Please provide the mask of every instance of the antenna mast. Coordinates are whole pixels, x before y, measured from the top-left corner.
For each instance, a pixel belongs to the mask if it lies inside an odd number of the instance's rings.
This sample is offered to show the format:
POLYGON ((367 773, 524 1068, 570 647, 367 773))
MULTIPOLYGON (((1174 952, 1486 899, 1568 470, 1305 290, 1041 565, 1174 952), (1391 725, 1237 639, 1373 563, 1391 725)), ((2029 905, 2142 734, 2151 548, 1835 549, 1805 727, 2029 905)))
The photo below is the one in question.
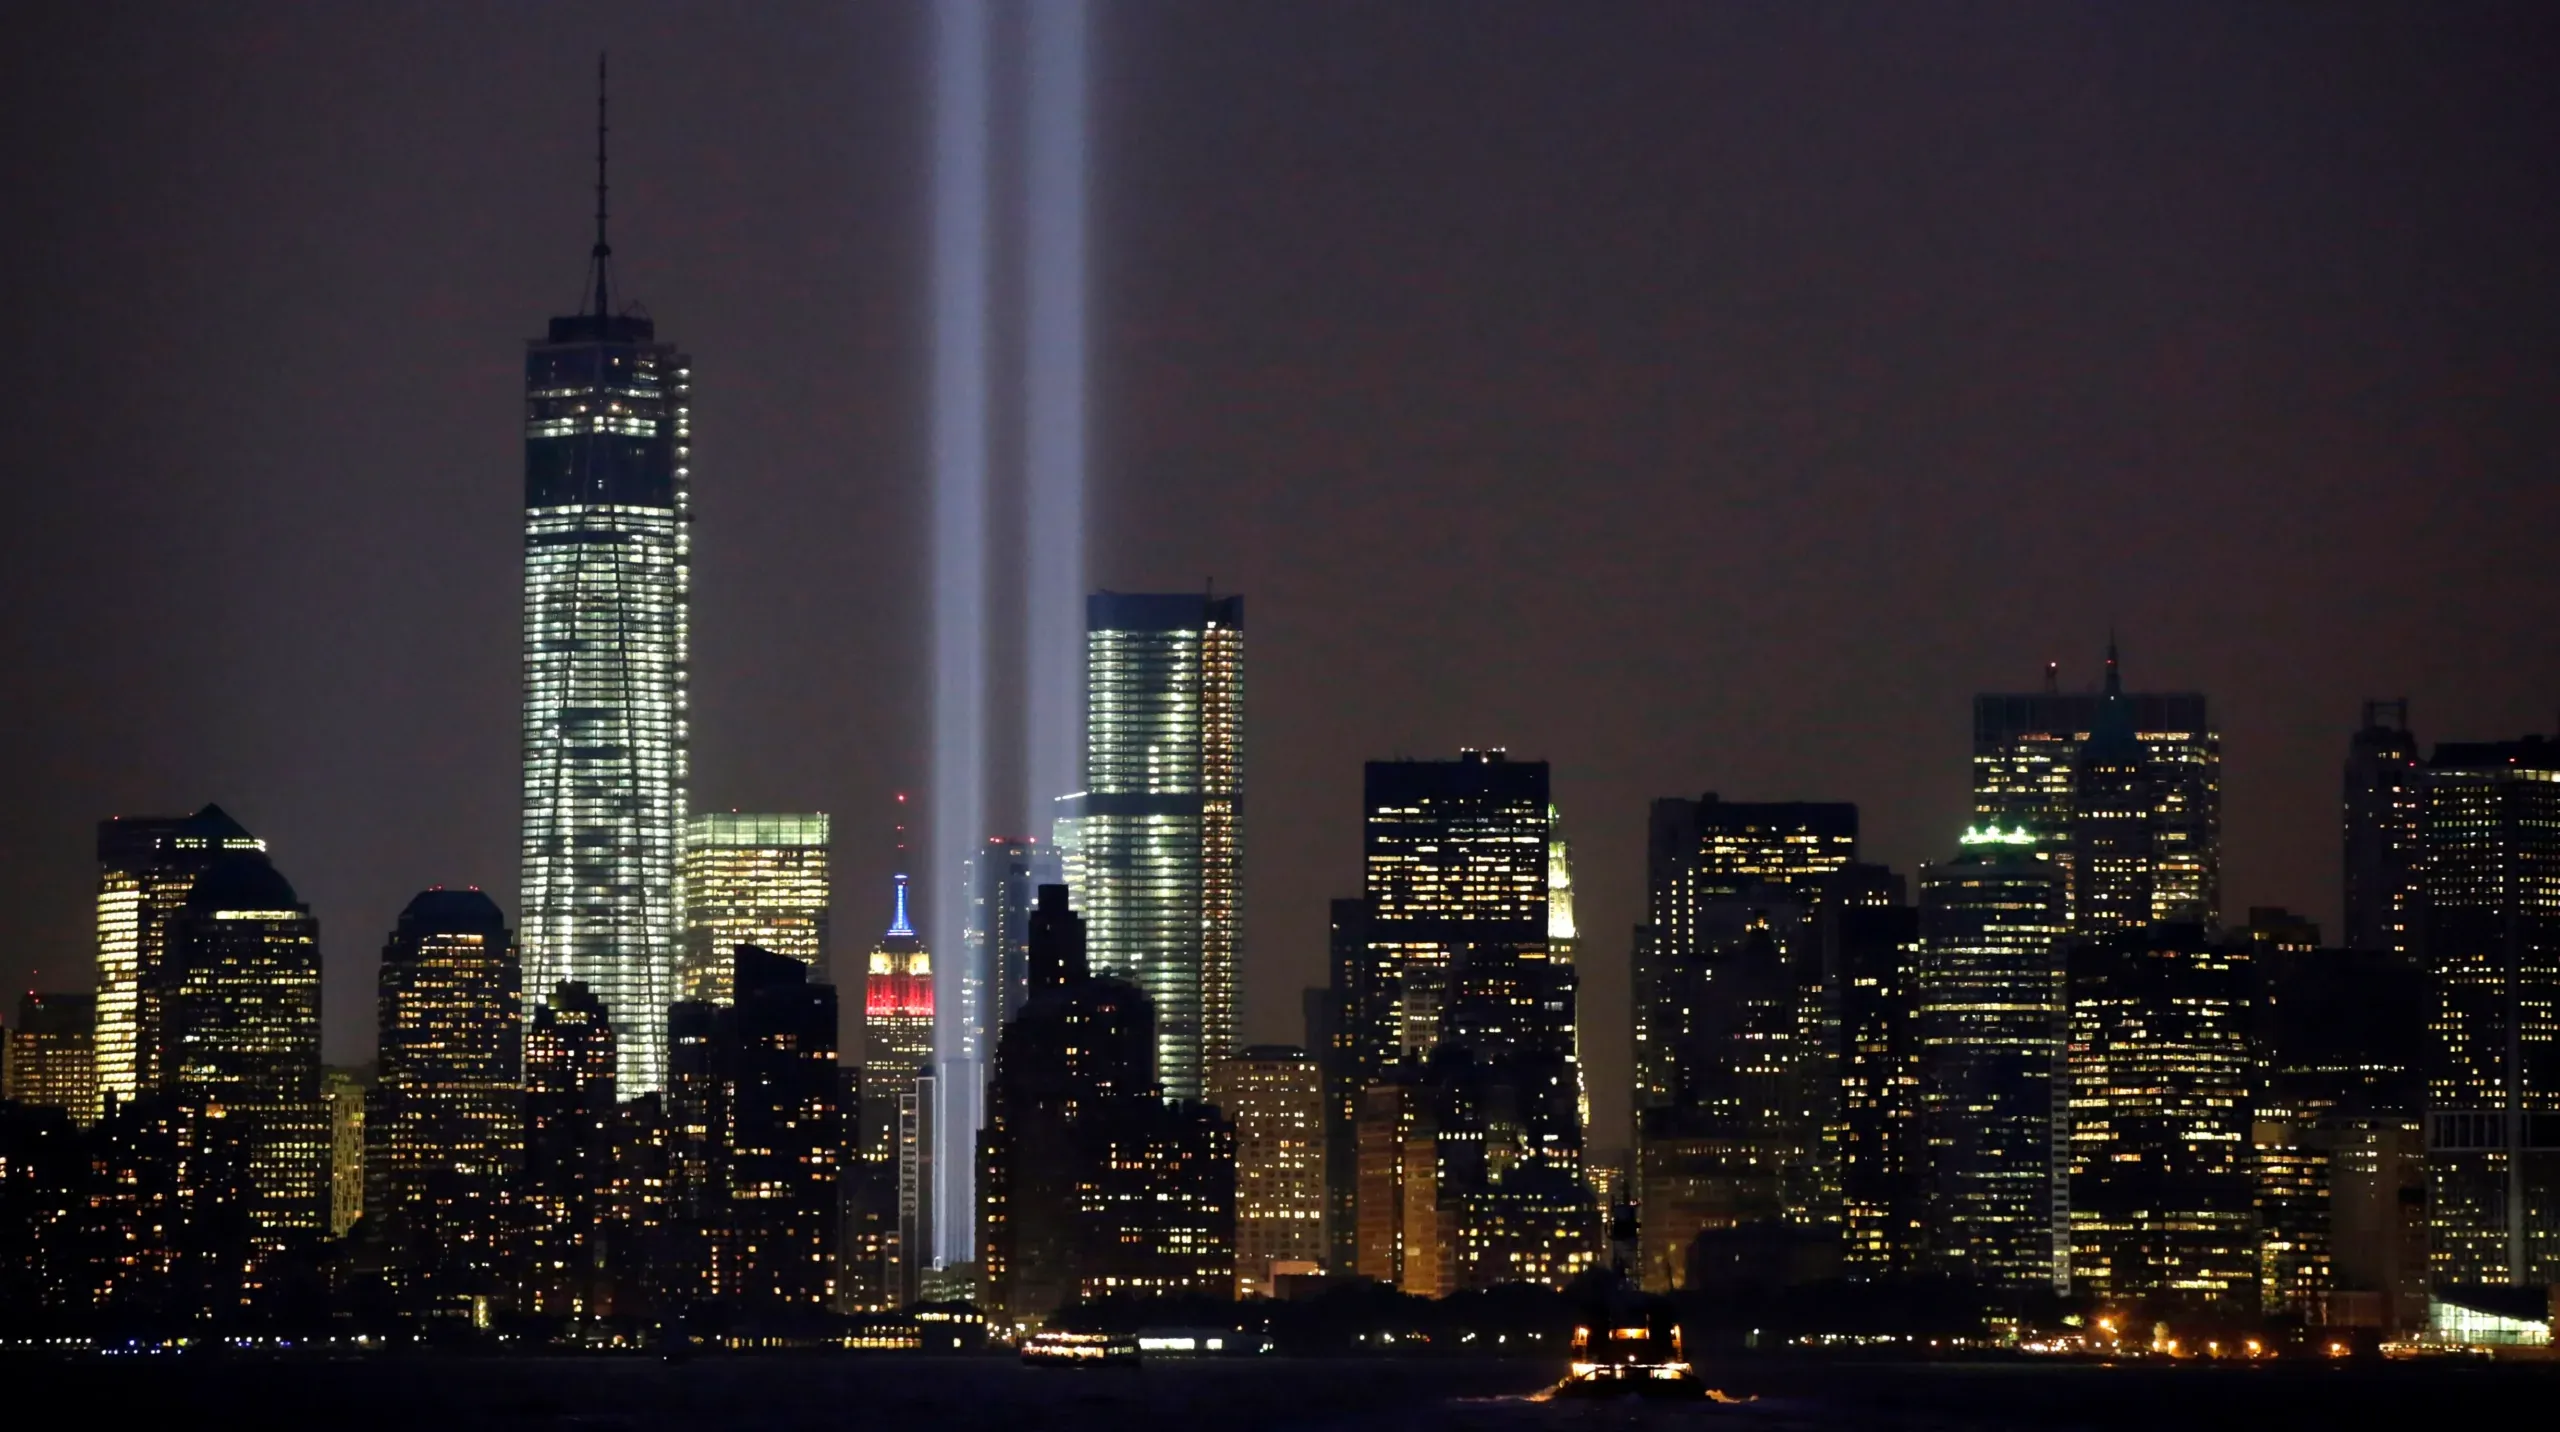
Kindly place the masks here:
POLYGON ((600 50, 598 60, 596 218, 596 238, 591 254, 595 277, 595 314, 600 321, 609 316, 608 265, 611 249, 606 236, 607 214, 607 53, 600 50))

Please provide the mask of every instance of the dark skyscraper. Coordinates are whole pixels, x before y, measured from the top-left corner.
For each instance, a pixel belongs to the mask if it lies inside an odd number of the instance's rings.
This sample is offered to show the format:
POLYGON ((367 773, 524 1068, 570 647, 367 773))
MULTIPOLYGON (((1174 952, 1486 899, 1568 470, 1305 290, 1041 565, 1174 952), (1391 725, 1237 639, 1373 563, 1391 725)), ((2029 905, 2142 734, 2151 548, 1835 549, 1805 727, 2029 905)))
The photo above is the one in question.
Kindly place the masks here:
POLYGON ((732 952, 732 1003, 719 1011, 714 1057, 720 1074, 720 1203, 714 1229, 711 1291, 750 1315, 823 1311, 834 1302, 840 1215, 838 1203, 842 1112, 838 1103, 837 990, 814 979, 811 965, 751 946, 732 952))
POLYGON ((169 930, 166 1070, 171 1090, 190 1110, 218 1110, 242 1149, 249 1221, 265 1241, 323 1234, 329 1224, 330 1123, 321 1088, 320 1037, 321 962, 316 923, 291 886, 261 852, 234 852, 199 876, 169 930))
POLYGON ((2560 1002, 2560 740, 2532 736, 2511 742, 2439 745, 2425 769, 2416 929, 2418 946, 2434 990, 2427 1068, 2427 1156, 2434 1281, 2446 1284, 2541 1284, 2560 1281, 2560 1026, 2551 1015, 2560 1002))
POLYGON ((1910 1272, 1919 1252, 1925 1212, 1919 1175, 1924 1165, 1918 1132, 1916 1001, 1919 966, 1918 917, 1900 877, 1878 866, 1852 864, 1827 884, 1817 909, 1828 1070, 1829 1125, 1825 1142, 1836 1166, 1844 1264, 1855 1276, 1872 1277, 1910 1272))
POLYGON ((368 1171, 364 1209, 392 1258, 394 1278, 419 1280, 419 1302, 446 1313, 468 1313, 468 1298, 495 1293, 507 1258, 525 1134, 519 973, 514 942, 496 905, 480 891, 434 889, 420 893, 406 906, 382 953, 379 980, 378 1070, 364 1124, 368 1171))
POLYGON ((1710 793, 1698 799, 1667 798, 1653 801, 1648 825, 1648 900, 1645 923, 1636 930, 1632 980, 1636 1109, 1666 1105, 1674 1099, 1674 999, 1681 969, 1694 967, 1703 956, 1706 907, 1742 896, 1810 907, 1825 881, 1857 857, 1858 811, 1852 804, 1807 802, 1729 803, 1710 793))
POLYGON ((522 942, 526 989, 543 999, 563 981, 584 983, 619 1030, 619 1088, 631 1097, 661 1089, 667 1065, 662 1011, 674 1000, 683 918, 676 892, 688 773, 688 632, 690 589, 690 360, 657 337, 650 317, 614 310, 605 227, 602 108, 600 95, 596 239, 590 258, 591 308, 554 320, 526 352, 522 765, 522 942))
POLYGON ((999 1043, 979 1157, 981 1271, 990 1321, 1019 1325, 1035 1322, 1070 1301, 1118 1293, 1231 1295, 1235 1270, 1235 1181, 1233 1132, 1209 1105, 1164 1102, 1154 1069, 1158 1045, 1148 1004, 1134 983, 1088 972, 1082 919, 1069 907, 1065 886, 1042 886, 1030 926, 1030 997, 999 1043))
MULTIPOLYGON (((2076 844, 2083 837, 2100 841, 2112 858, 2133 858, 2137 839, 2148 846, 2149 860, 2137 870, 2117 869, 2100 906, 2123 899, 2126 882, 2148 877, 2151 913, 2136 924, 2182 919, 2217 923, 2221 901, 2220 743, 2204 695, 2125 693, 2111 641, 2102 692, 1979 694, 1974 701, 1974 801, 1976 818, 1991 830, 2026 830, 2072 879, 2076 844), (2127 819, 2128 802, 2147 802, 2148 829, 2139 835, 2084 827, 2078 822, 2083 788, 2104 802, 2110 824, 2127 819), (2100 731, 2102 714, 2113 731, 2097 763, 2083 763, 2083 750, 2100 731)), ((2071 910, 2082 907, 2076 883, 2067 887, 2071 910)))
POLYGON ((168 928, 199 875, 229 853, 262 851, 265 847, 217 805, 207 805, 186 818, 118 817, 100 823, 98 837, 96 1067, 101 1101, 132 1101, 163 1086, 166 1076, 159 1061, 164 1050, 168 928))
POLYGON ((2065 878, 2058 862, 2037 852, 2032 837, 2014 830, 1971 833, 1957 858, 1923 867, 1920 879, 1920 961, 1914 985, 1919 1135, 1932 1264, 2000 1287, 2059 1287, 2067 1276, 2063 1161, 2057 1146, 2067 1109, 2064 969, 2057 946, 2065 927, 2065 878))
POLYGON ((2344 945, 2350 949, 2406 952, 2411 948, 2410 919, 2417 884, 2422 795, 2419 746, 2408 726, 2407 701, 2366 701, 2361 726, 2352 737, 2343 775, 2344 945))
POLYGON ((1073 894, 1090 924, 1093 966, 1138 984, 1155 1009, 1160 1072, 1170 1097, 1200 1098, 1208 1064, 1236 1047, 1236 973, 1241 911, 1243 598, 1180 594, 1136 595, 1104 592, 1087 599, 1086 781, 1078 832, 1083 882, 1073 894))
POLYGON ((617 1035, 605 1008, 582 984, 559 985, 534 1007, 525 1027, 525 1139, 523 1180, 526 1240, 524 1303, 531 1312, 572 1317, 602 1313, 610 1306, 604 1270, 616 1110, 617 1035))

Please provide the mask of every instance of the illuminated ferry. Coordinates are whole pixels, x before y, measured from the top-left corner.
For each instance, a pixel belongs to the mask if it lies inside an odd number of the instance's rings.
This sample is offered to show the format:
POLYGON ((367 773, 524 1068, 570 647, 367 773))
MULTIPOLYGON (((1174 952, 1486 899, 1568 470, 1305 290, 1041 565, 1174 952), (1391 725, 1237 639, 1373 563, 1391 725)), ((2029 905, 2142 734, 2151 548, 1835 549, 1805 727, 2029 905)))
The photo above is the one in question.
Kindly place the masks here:
POLYGON ((1557 1390, 1560 1396, 1638 1395, 1694 1398, 1703 1395, 1704 1387, 1684 1353, 1680 1329, 1659 1315, 1637 1319, 1621 1319, 1617 1326, 1575 1328, 1569 1376, 1557 1390))
POLYGON ((1027 1364, 1048 1366, 1093 1367, 1136 1364, 1140 1351, 1139 1341, 1134 1335, 1045 1331, 1032 1335, 1021 1344, 1020 1357, 1027 1364))

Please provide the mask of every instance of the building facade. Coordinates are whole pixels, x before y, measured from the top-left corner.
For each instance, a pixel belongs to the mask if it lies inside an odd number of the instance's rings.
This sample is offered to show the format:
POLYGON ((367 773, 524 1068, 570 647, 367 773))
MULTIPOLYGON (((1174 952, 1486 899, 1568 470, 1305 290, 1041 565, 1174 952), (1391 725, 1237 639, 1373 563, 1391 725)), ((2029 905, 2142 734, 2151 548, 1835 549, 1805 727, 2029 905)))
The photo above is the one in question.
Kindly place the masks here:
POLYGON ((513 938, 494 902, 477 890, 422 891, 403 911, 382 953, 378 989, 378 1066, 364 1125, 367 1148, 367 1206, 400 1280, 413 1283, 421 1307, 458 1314, 498 1290, 513 1255, 514 1195, 522 1168, 524 1133, 523 1053, 518 958, 513 938))
POLYGON ((1278 1275, 1317 1272, 1325 1265, 1326 1168, 1323 1087, 1320 1066, 1304 1050, 1285 1046, 1254 1046, 1221 1060, 1212 1069, 1208 1097, 1232 1126, 1235 1147, 1236 1297, 1273 1297, 1278 1275))
POLYGON ((837 1294, 841 1128, 837 1047, 837 990, 816 980, 813 963, 746 945, 732 951, 731 1003, 718 1012, 715 1057, 720 1084, 719 1204, 712 1222, 709 1289, 751 1321, 817 1313, 833 1308, 837 1294))
POLYGON ((887 1165, 896 1158, 900 1097, 912 1094, 914 1077, 934 1073, 936 987, 932 957, 908 917, 907 876, 895 876, 893 919, 870 953, 864 987, 862 1140, 868 1158, 887 1165))
POLYGON ((1646 921, 1636 930, 1632 969, 1635 1106, 1640 1110, 1674 1102, 1676 994, 1682 972, 1706 958, 1708 907, 1744 898, 1810 907, 1826 879, 1857 858, 1857 810, 1852 804, 1819 802, 1729 803, 1710 793, 1698 799, 1657 799, 1649 810, 1646 921))
POLYGON ((675 1000, 685 918, 678 894, 688 775, 690 359, 657 338, 652 319, 612 309, 600 214, 591 311, 550 320, 547 335, 526 345, 520 935, 526 987, 537 1000, 572 980, 586 987, 618 1028, 618 1086, 627 1097, 660 1090, 667 1074, 663 1010, 675 1000))
POLYGON ((2254 1314, 2259 1304, 2259 1259, 2251 1142, 2253 1068, 2250 1031, 2253 978, 2247 945, 2217 940, 2200 926, 2170 924, 2102 939, 2075 940, 2068 953, 2070 1278, 2072 1291, 2153 1313, 2181 1309, 2254 1314))
POLYGON ((2426 1063, 2428 1199, 2434 1282, 2441 1284, 2539 1284, 2560 1281, 2560 1023, 2551 1012, 2560 1006, 2560 740, 2532 737, 2510 742, 2438 745, 2424 771, 2416 941, 2434 993, 2426 1063))
POLYGON ((166 965, 168 931, 199 875, 229 854, 263 851, 266 847, 217 805, 207 805, 188 817, 116 817, 100 823, 98 834, 96 1075, 101 1101, 129 1103, 164 1086, 166 1080, 159 1060, 166 1047, 164 1005, 169 982, 166 965))
POLYGON ((96 1123, 100 1108, 95 1042, 98 999, 91 993, 29 992, 20 997, 16 1023, 6 1031, 5 1098, 24 1104, 61 1109, 81 1128, 96 1123))
POLYGON ((678 984, 681 999, 729 1003, 733 951, 745 944, 801 961, 821 984, 832 980, 828 941, 830 822, 826 813, 747 814, 731 813, 696 814, 687 825, 682 870, 686 933, 678 984))
POLYGON ((245 1176, 245 1213, 261 1242, 270 1246, 318 1236, 329 1226, 330 1126, 321 1088, 320 1031, 321 963, 317 923, 264 853, 234 852, 213 865, 197 880, 169 927, 166 1071, 174 1094, 188 1109, 219 1114, 239 1143, 245 1176))
POLYGON ((602 1314, 612 1308, 606 1254, 616 1150, 618 1035, 602 1002, 583 986, 573 982, 552 988, 526 1019, 524 1038, 525 1098, 523 1307, 534 1313, 575 1318, 602 1314))
POLYGON ((2344 948, 2408 953, 2412 944, 2410 929, 2417 892, 2423 795, 2421 751, 2408 723, 2408 704, 2405 700, 2365 702, 2360 726, 2351 739, 2342 779, 2344 948))
MULTIPOLYGON (((1975 818, 1984 828, 2028 832, 2065 872, 2067 908, 2080 909, 2073 841, 2083 779, 2083 751, 2112 705, 2138 756, 2130 777, 2109 769, 2100 791, 2139 792, 2149 803, 2144 830, 2151 916, 2145 921, 2198 920, 2210 925, 2220 918, 2220 742, 2204 695, 2123 692, 2117 654, 2110 642, 2101 692, 2061 693, 2049 672, 2044 692, 1978 695, 1974 702, 1973 778, 1975 818)), ((2122 764, 2121 751, 2112 754, 2108 766, 2122 764)))
POLYGON ((2039 852, 2031 835, 2015 830, 1972 832, 1957 858, 1921 869, 1920 952, 1913 993, 1919 1162, 1929 1234, 1926 1261, 1939 1269, 1968 1274, 1996 1287, 2069 1287, 2068 1166, 2059 1143, 2067 1131, 2066 986, 2059 944, 2065 933, 2067 878, 2057 861, 2039 852))
POLYGON ((1099 593, 1088 598, 1086 784, 1074 815, 1083 883, 1075 895, 1090 925, 1093 966, 1137 983, 1155 1008, 1158 1066, 1169 1098, 1198 1099, 1209 1064, 1235 1047, 1242 812, 1243 598, 1099 593))

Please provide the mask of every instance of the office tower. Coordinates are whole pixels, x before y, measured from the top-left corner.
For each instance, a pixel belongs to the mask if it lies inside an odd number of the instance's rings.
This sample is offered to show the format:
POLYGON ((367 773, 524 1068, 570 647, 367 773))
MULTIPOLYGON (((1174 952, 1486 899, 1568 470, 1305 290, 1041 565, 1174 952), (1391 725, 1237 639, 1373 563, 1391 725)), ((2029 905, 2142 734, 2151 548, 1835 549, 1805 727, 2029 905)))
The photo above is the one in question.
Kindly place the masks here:
POLYGON ((167 1077, 159 1062, 166 1044, 164 1010, 168 927, 200 874, 230 853, 263 851, 265 846, 216 805, 205 805, 190 817, 117 817, 100 823, 97 844, 99 861, 96 1068, 102 1110, 107 1101, 130 1102, 163 1086, 167 1077))
POLYGON ((330 1236, 345 1237, 365 1214, 366 1154, 366 1108, 371 1082, 365 1070, 329 1066, 323 1070, 322 1088, 330 1123, 330 1236))
POLYGON ((1209 1098, 1233 1126, 1235 1147, 1236 1297, 1274 1297, 1279 1275, 1320 1271, 1324 1263, 1326 1198, 1323 1090, 1320 1067, 1303 1049, 1284 1046, 1252 1046, 1218 1062, 1211 1070, 1209 1098))
POLYGON ((1902 879, 1882 867, 1852 864, 1832 879, 1817 907, 1816 928, 1823 979, 1829 1117, 1824 1143, 1837 1180, 1844 1264, 1852 1276, 1873 1278, 1912 1271, 1927 1219, 1919 1185, 1917 995, 1919 935, 1918 911, 1907 902, 1902 879))
POLYGON ((2404 700, 2364 702, 2362 723, 2351 739, 2343 775, 2344 945, 2347 949, 2408 951, 2411 947, 2409 924, 2416 891, 2422 797, 2420 749, 2408 726, 2408 703, 2404 700))
POLYGON ((2247 945, 2218 940, 2199 925, 2167 924, 2105 938, 2073 940, 2068 952, 2070 1277, 2073 1291, 2156 1310, 2173 1306, 2246 1315, 2257 1312, 2259 1277, 2250 1141, 2252 1066, 2249 1038, 2252 974, 2247 945))
POLYGON ((2274 912, 2254 911, 2249 935, 2257 986, 2252 1035, 2259 1067, 2251 1138, 2257 1185, 2260 1308, 2267 1317, 2386 1330, 2423 1325, 2426 1313, 2426 1261, 2423 1193, 2422 1076, 2430 989, 2414 959, 2391 951, 2325 949, 2299 943, 2303 931, 2274 912))
POLYGON ((1032 838, 995 836, 976 847, 964 868, 965 916, 957 978, 941 982, 942 998, 957 1001, 956 1030, 943 1029, 934 1124, 943 1143, 933 1160, 939 1187, 935 1217, 939 1261, 948 1265, 972 1261, 976 1248, 973 1138, 984 1123, 984 1085, 997 1034, 1027 996, 1027 930, 1037 885, 1060 881, 1056 849, 1032 838))
POLYGON ((1549 932, 1549 768, 1545 762, 1511 762, 1500 750, 1468 751, 1453 761, 1369 762, 1364 769, 1364 883, 1370 967, 1364 982, 1359 1034, 1381 1067, 1399 1058, 1419 1061, 1442 1039, 1442 1014, 1455 968, 1468 950, 1546 951, 1549 932))
POLYGON ((609 1306, 605 1269, 606 1202, 610 1192, 619 1059, 617 1032, 604 1005, 584 985, 573 982, 555 988, 527 1019, 524 1036, 525 1130, 523 1190, 526 1236, 524 1304, 534 1313, 575 1317, 600 1313, 609 1306))
POLYGON ((1436 1231, 1427 1224, 1435 1200, 1425 1195, 1418 1210, 1409 1206, 1407 1197, 1408 1147, 1416 1144, 1411 1161, 1419 1174, 1429 1169, 1429 1138, 1415 1139, 1427 1129, 1429 1099, 1418 1085, 1389 1080, 1361 1090, 1355 1130, 1356 1237, 1354 1270, 1359 1276, 1391 1287, 1407 1288, 1408 1242, 1420 1242, 1410 1261, 1415 1276, 1436 1293, 1437 1272, 1424 1273, 1436 1254, 1436 1231), (1409 1227, 1408 1213, 1418 1214, 1409 1227))
POLYGON ((513 1195, 521 1173, 525 1127, 524 1059, 517 951, 503 915, 479 890, 438 888, 421 892, 405 907, 382 951, 378 980, 378 1066, 366 1122, 368 1206, 376 1219, 375 1235, 391 1253, 393 1271, 421 1310, 467 1315, 473 1298, 493 1295, 512 1252, 513 1195))
POLYGON ((1038 885, 1064 882, 1057 851, 1032 837, 989 837, 972 856, 968 873, 968 915, 964 936, 974 991, 984 989, 983 1002, 976 1005, 970 1027, 982 1060, 992 1049, 993 1037, 1017 1012, 1028 994, 1028 924, 1038 885))
POLYGON ((863 1146, 859 1112, 863 1106, 864 1073, 858 1065, 844 1065, 838 1071, 841 1152, 837 1161, 839 1234, 837 1270, 837 1310, 847 1312, 892 1311, 897 1306, 890 1260, 896 1249, 896 1170, 869 1157, 863 1146))
MULTIPOLYGON (((2148 877, 2149 921, 2218 921, 2220 906, 2220 747, 2204 695, 2191 693, 2149 694, 2123 692, 2116 650, 2111 640, 2101 692, 2061 694, 2050 672, 2042 693, 1977 695, 1974 702, 1974 802, 1976 819, 1987 829, 2028 832, 2073 882, 2075 829, 2095 839, 2117 833, 2079 826, 2084 749, 2098 732, 2102 712, 2112 711, 2138 756, 2127 774, 2122 739, 2111 740, 2104 763, 2085 774, 2112 819, 2122 819, 2125 801, 2147 799, 2148 859, 2135 871, 2120 870, 2099 901, 2122 900, 2126 876, 2148 877)), ((2066 884, 2067 908, 2078 911, 2084 900, 2075 883, 2066 884)), ((2128 834, 2107 845, 2122 854, 2135 836, 2128 834)))
POLYGON ((2560 1281, 2560 1138, 2546 1131, 2560 1112, 2560 1029, 2549 1013, 2560 1000, 2560 740, 2530 737, 2509 742, 2438 745, 2423 774, 2416 941, 2434 990, 2427 1064, 2428 1176, 2435 1284, 2542 1284, 2560 1281))
POLYGON ((834 1303, 838 1230, 838 1159, 842 1143, 838 1089, 836 989, 815 980, 811 963, 747 945, 733 951, 730 985, 735 1001, 718 1012, 715 1056, 721 1081, 719 1154, 722 1198, 713 1235, 711 1292, 750 1316, 823 1311, 834 1303))
POLYGON ((1956 858, 1923 867, 1920 878, 1919 949, 1913 1013, 1918 1069, 1918 1127, 1930 1264, 2005 1288, 2068 1288, 2067 1167, 2059 1142, 2067 1131, 2066 990, 2059 942, 2065 933, 2067 879, 2058 861, 2037 848, 2035 836, 2014 828, 1969 831, 1956 858))
POLYGON ((2117 665, 2111 650, 2105 683, 2089 735, 2080 745, 2071 770, 2071 818, 2067 846, 2072 873, 2072 929, 2077 936, 2099 938, 2147 928, 2162 913, 2158 897, 2164 833, 2158 820, 2160 801, 2144 749, 2135 732, 2133 713, 2121 691, 2117 665))
POLYGON ((1319 1061, 1324 1092, 1327 1260, 1328 1271, 1347 1274, 1358 1268, 1359 1246, 1357 1129, 1363 1091, 1378 1080, 1382 1050, 1359 1036, 1360 989, 1368 963, 1368 926, 1364 899, 1336 899, 1330 903, 1327 986, 1309 994, 1321 998, 1321 1019, 1309 1019, 1309 1046, 1319 1061))
POLYGON ((296 1235, 317 1235, 329 1226, 330 1135, 320 1078, 320 956, 315 919, 263 853, 236 851, 211 866, 197 880, 168 929, 165 1069, 177 1098, 191 1109, 218 1110, 240 1143, 246 1176, 246 1212, 262 1243, 270 1245, 296 1235))
POLYGON ((577 316, 555 317, 526 351, 521 877, 523 986, 540 998, 566 981, 584 985, 619 1031, 617 1086, 626 1097, 657 1091, 665 1080, 664 1008, 674 1000, 685 913, 678 906, 678 872, 688 776, 690 359, 657 338, 651 317, 615 309, 606 236, 602 100, 600 93, 596 235, 590 258, 591 301, 577 316))
POLYGON ((25 1104, 62 1109, 79 1126, 93 1125, 99 1114, 99 1091, 95 1052, 97 1000, 91 993, 29 992, 20 999, 16 1025, 6 1031, 5 1098, 25 1104))
POLYGON ((939 1146, 934 1122, 940 1107, 938 1077, 932 1065, 926 1064, 897 1092, 894 1132, 894 1160, 897 1194, 897 1228, 893 1256, 893 1279, 901 1305, 924 1298, 928 1275, 940 1266, 936 1225, 939 1146))
POLYGON ((1030 927, 1030 996, 999 1042, 979 1160, 981 1268, 990 1320, 1018 1327, 1031 1325, 1069 1301, 1121 1294, 1231 1294, 1235 1276, 1235 1156, 1232 1130, 1214 1107, 1164 1101, 1155 1068, 1159 1043, 1145 995, 1127 979, 1089 973, 1083 921, 1069 906, 1065 886, 1042 886, 1030 927))
POLYGON ((896 1159, 900 1099, 913 1093, 910 1081, 918 1072, 931 1072, 934 1052, 935 983, 931 957, 908 919, 906 875, 894 877, 894 918, 871 952, 865 986, 863 1109, 862 1116, 865 1156, 885 1163, 896 1159))
POLYGON ((1856 858, 1857 811, 1846 803, 1735 803, 1709 793, 1697 800, 1659 799, 1652 803, 1648 829, 1648 901, 1646 922, 1636 930, 1632 977, 1637 1110, 1672 1103, 1675 1054, 1668 1023, 1678 1017, 1670 1004, 1679 971, 1703 959, 1702 912, 1711 904, 1745 897, 1809 907, 1826 878, 1856 858))
POLYGON ((693 816, 686 828, 682 873, 686 934, 678 985, 681 999, 726 1004, 733 952, 743 944, 801 961, 821 984, 832 979, 828 946, 829 870, 829 817, 824 813, 778 814, 713 813, 693 816))
POLYGON ((1093 966, 1129 979, 1145 992, 1155 1011, 1158 1070, 1169 1098, 1199 1099, 1208 1063, 1233 1049, 1241 884, 1243 600, 1240 596, 1104 594, 1087 600, 1087 776, 1077 826, 1085 883, 1075 894, 1090 925, 1093 966))

